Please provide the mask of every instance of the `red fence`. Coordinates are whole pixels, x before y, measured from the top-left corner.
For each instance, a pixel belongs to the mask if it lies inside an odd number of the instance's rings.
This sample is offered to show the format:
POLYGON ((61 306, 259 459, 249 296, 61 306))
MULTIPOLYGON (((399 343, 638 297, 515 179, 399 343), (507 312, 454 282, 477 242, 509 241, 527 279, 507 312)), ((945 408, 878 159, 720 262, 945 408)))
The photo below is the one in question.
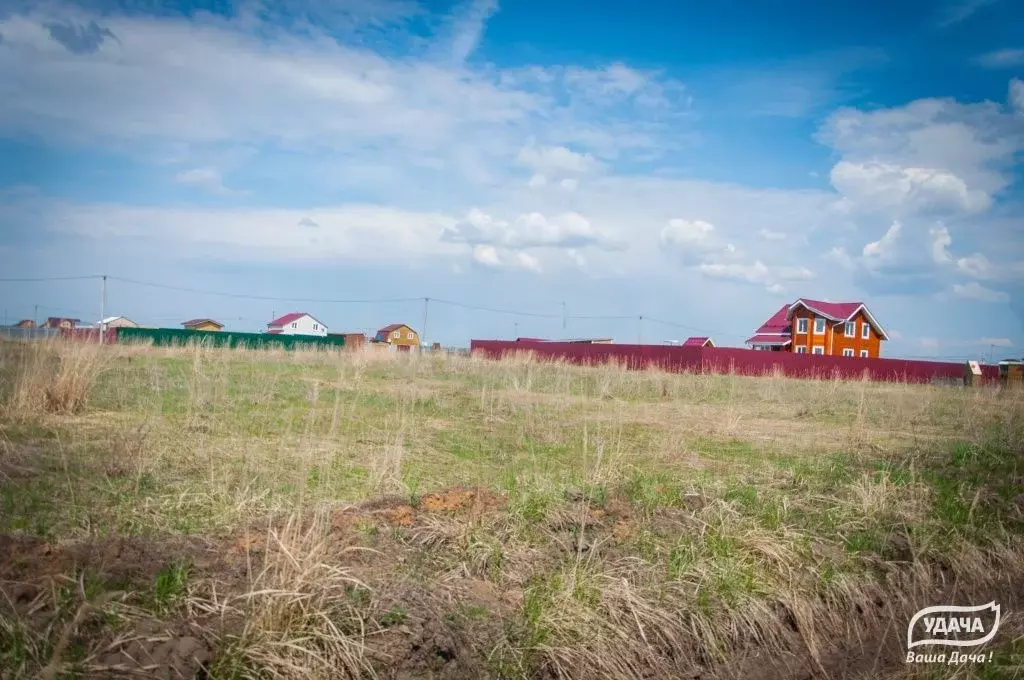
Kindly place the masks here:
MULTIPOLYGON (((99 343, 99 336, 100 330, 96 328, 75 328, 73 329, 60 329, 60 334, 62 338, 88 342, 99 343)), ((109 327, 104 332, 104 336, 103 340, 104 344, 115 344, 117 341, 117 327, 109 327)))
MULTIPOLYGON (((471 351, 493 359, 517 352, 531 352, 540 358, 565 360, 571 363, 589 365, 617 362, 633 370, 654 367, 673 372, 714 373, 734 373, 744 375, 763 375, 778 372, 788 377, 860 379, 864 377, 876 381, 921 383, 938 382, 963 382, 965 364, 900 359, 839 357, 760 351, 736 348, 711 348, 647 345, 625 345, 471 340, 471 351)), ((998 380, 998 366, 982 366, 983 382, 998 380)))

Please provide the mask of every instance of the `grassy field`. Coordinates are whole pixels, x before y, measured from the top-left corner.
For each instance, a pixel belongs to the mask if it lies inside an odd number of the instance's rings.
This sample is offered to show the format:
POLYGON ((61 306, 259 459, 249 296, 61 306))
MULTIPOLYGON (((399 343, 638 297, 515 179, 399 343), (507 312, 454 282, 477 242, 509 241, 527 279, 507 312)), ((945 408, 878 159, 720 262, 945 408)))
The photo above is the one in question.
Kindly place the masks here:
POLYGON ((421 678, 1001 678, 1024 677, 1024 445, 1024 397, 1020 391, 639 372, 535 363, 524 357, 497 362, 455 357, 1 343, 0 368, 0 677, 421 678), (989 663, 942 667, 904 663, 907 621, 916 609, 937 603, 977 604, 1000 601, 1004 618, 989 663))

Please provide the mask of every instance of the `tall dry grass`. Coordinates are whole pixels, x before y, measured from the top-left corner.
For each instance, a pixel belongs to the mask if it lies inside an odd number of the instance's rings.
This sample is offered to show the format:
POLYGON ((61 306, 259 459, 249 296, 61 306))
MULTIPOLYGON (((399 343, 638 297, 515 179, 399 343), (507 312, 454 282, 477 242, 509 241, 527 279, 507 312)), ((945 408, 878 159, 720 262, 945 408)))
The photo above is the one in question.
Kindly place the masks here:
POLYGON ((107 349, 97 344, 56 340, 15 343, 4 351, 5 361, 13 364, 7 374, 12 376, 4 408, 13 417, 24 418, 42 414, 77 414, 86 407, 91 389, 100 375, 109 367, 111 355, 107 349))

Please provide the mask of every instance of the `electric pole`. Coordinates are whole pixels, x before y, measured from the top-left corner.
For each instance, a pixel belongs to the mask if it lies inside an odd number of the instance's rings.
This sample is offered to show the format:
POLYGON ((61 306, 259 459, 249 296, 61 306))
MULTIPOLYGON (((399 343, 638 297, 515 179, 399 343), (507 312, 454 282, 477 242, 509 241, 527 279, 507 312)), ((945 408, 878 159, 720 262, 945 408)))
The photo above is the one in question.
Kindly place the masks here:
POLYGON ((518 333, 518 322, 514 322, 514 334, 513 339, 519 338, 518 333))
POLYGON ((426 343, 428 317, 429 301, 429 297, 424 297, 424 304, 422 328, 420 336, 420 349, 421 353, 424 351, 424 347, 426 343))
POLYGON ((104 325, 106 302, 107 292, 106 288, 107 282, 107 275, 102 275, 101 294, 100 312, 99 335, 99 344, 104 344, 104 325))
POLYGON ((38 326, 38 304, 34 304, 33 321, 33 326, 36 327, 38 326))
POLYGON ((566 303, 564 301, 561 303, 563 310, 562 321, 563 335, 566 330, 567 326, 567 312, 566 303))
POLYGON ((642 327, 643 321, 643 317, 641 314, 638 318, 637 330, 638 344, 643 344, 643 331, 642 327))

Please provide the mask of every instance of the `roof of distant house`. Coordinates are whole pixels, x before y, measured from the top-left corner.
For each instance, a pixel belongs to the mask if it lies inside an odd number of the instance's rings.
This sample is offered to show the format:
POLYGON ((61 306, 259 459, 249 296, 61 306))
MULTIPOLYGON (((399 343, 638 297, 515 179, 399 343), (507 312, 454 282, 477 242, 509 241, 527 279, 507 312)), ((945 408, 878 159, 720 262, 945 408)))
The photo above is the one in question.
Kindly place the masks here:
POLYGON ((701 347, 711 339, 709 337, 697 336, 686 338, 686 340, 682 343, 682 346, 691 347, 701 347))
POLYGON ((405 327, 409 328, 407 324, 401 323, 394 323, 381 328, 378 330, 378 334, 383 333, 389 333, 399 329, 405 327))
POLYGON ((284 315, 267 323, 268 326, 285 326, 305 316, 309 316, 313 318, 312 316, 305 312, 293 312, 284 315))
POLYGON ((204 323, 211 323, 220 327, 223 327, 224 324, 212 319, 206 318, 197 318, 195 319, 191 319, 187 321, 182 322, 182 325, 187 327, 192 326, 200 325, 204 323))

